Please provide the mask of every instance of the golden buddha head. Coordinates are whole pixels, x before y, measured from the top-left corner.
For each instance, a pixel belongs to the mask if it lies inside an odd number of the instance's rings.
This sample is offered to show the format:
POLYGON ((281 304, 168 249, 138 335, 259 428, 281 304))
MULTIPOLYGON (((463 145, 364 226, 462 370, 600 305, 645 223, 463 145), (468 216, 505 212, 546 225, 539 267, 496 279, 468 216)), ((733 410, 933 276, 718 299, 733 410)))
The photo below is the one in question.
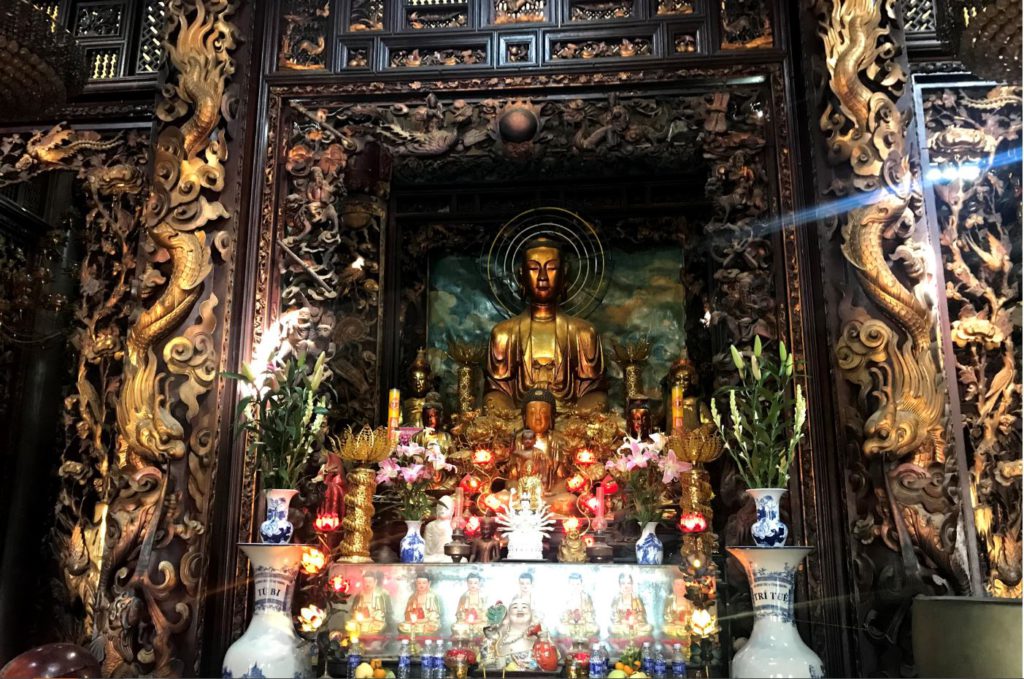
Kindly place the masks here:
POLYGON ((426 395, 430 388, 430 365, 426 358, 424 349, 420 349, 410 368, 409 377, 409 387, 413 395, 417 397, 422 397, 426 395))
POLYGON ((567 276, 567 262, 563 261, 561 245, 555 240, 543 236, 529 241, 523 248, 520 261, 519 280, 525 295, 530 301, 543 304, 553 304, 560 301, 567 276))
POLYGON ((439 395, 435 392, 430 392, 425 398, 422 408, 422 419, 423 425, 436 431, 440 431, 444 416, 444 409, 439 395))
POLYGON ((649 403, 646 399, 631 399, 628 404, 627 419, 628 432, 629 436, 635 439, 645 439, 652 433, 652 421, 649 403))
POLYGON ((524 396, 522 407, 524 426, 535 434, 543 436, 553 429, 556 410, 556 401, 554 395, 546 389, 540 388, 530 389, 524 396))
POLYGON ((696 385, 697 377, 696 368, 691 360, 684 358, 680 358, 671 367, 669 373, 669 381, 672 386, 682 386, 684 393, 689 394, 696 385))

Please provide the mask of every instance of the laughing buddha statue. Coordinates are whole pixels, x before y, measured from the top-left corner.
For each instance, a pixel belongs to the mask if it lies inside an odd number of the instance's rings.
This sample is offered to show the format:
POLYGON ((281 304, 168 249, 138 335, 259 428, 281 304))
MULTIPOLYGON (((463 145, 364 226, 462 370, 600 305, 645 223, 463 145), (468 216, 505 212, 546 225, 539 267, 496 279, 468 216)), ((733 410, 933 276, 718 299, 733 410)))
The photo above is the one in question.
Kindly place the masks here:
POLYGON ((604 360, 601 339, 593 326, 584 320, 566 313, 559 308, 566 286, 568 275, 560 245, 552 239, 536 238, 523 248, 519 265, 518 278, 527 302, 527 308, 519 314, 496 325, 491 332, 486 369, 485 409, 513 410, 521 403, 525 394, 536 387, 546 388, 555 396, 559 410, 566 411, 571 407, 604 410, 607 402, 604 360))

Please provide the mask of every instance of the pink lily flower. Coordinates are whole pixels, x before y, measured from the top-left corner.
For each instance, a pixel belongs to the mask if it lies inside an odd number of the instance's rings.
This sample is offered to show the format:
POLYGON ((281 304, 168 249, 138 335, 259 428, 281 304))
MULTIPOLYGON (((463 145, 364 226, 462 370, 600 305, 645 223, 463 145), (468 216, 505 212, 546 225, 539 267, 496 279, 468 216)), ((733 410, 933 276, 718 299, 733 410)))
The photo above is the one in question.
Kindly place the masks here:
POLYGON ((693 467, 689 462, 681 461, 678 459, 673 451, 669 451, 667 455, 662 459, 660 465, 663 472, 663 483, 668 484, 678 479, 681 473, 689 470, 693 467))
POLYGON ((390 458, 386 458, 379 463, 379 470, 376 476, 376 482, 379 484, 386 484, 398 477, 400 468, 394 460, 390 458))
POLYGON ((414 483, 422 478, 429 476, 429 472, 424 476, 425 467, 421 464, 414 464, 401 468, 400 471, 403 481, 409 484, 414 483))

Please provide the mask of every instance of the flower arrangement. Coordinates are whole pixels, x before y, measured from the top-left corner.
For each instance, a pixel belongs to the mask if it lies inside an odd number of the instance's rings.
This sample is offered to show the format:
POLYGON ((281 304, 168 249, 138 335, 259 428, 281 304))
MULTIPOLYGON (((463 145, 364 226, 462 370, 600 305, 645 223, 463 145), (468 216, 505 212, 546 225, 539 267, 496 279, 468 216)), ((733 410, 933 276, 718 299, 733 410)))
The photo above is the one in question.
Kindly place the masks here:
POLYGON ((725 426, 714 399, 711 405, 712 417, 728 451, 737 464, 740 476, 749 488, 784 488, 788 482, 790 468, 806 422, 806 405, 800 384, 795 385, 794 396, 789 396, 794 368, 792 355, 788 353, 784 343, 779 343, 777 360, 773 355, 764 353, 760 337, 756 337, 749 363, 735 346, 731 347, 732 359, 739 373, 740 385, 724 388, 728 395, 730 426, 725 426))
POLYGON ((690 469, 692 465, 678 459, 674 451, 666 449, 667 438, 659 433, 654 433, 645 441, 627 437, 614 456, 606 463, 606 467, 624 484, 632 508, 630 515, 642 525, 660 519, 661 515, 660 498, 665 486, 675 481, 681 473, 690 469))
POLYGON ((330 394, 324 382, 327 372, 325 365, 325 354, 321 353, 311 367, 307 364, 307 354, 303 353, 270 363, 262 373, 255 372, 251 366, 243 366, 243 373, 222 372, 223 377, 236 380, 247 386, 247 393, 238 403, 236 409, 236 431, 249 433, 248 447, 258 457, 264 488, 295 489, 316 443, 320 441, 325 432, 325 417, 328 413, 330 394))
POLYGON ((379 463, 376 478, 377 483, 385 488, 385 495, 395 507, 402 520, 419 521, 429 517, 435 503, 427 492, 433 484, 436 475, 443 471, 454 470, 454 465, 448 463, 439 446, 433 442, 425 448, 413 441, 406 444, 399 444, 391 455, 379 463))

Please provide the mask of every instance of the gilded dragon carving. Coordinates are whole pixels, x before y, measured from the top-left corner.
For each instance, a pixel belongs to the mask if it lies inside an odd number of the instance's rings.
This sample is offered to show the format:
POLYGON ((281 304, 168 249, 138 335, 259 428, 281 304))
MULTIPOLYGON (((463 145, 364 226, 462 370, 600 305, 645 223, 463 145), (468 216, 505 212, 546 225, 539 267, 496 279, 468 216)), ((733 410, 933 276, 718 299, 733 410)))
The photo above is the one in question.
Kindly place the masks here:
POLYGON ((970 588, 969 570, 956 455, 947 455, 947 393, 937 341, 935 276, 923 238, 921 190, 913 173, 914 154, 907 134, 912 115, 898 4, 895 0, 812 0, 807 4, 819 23, 827 80, 822 87, 824 103, 818 126, 826 138, 826 158, 833 172, 827 191, 837 202, 841 254, 848 266, 845 296, 836 309, 842 328, 835 348, 840 375, 857 388, 842 416, 860 455, 849 458, 847 488, 858 514, 852 518, 854 557, 862 574, 864 591, 892 591, 892 599, 865 597, 858 606, 869 636, 909 646, 906 612, 915 593, 966 593, 970 588))
MULTIPOLYGON (((237 30, 230 20, 237 6, 229 0, 177 0, 169 6, 170 30, 166 45, 171 75, 156 113, 163 125, 154 145, 153 181, 142 217, 149 257, 141 278, 142 309, 129 330, 124 345, 124 374, 116 406, 118 430, 116 485, 107 513, 107 532, 92 648, 109 676, 170 675, 187 672, 176 636, 197 626, 199 586, 205 566, 203 546, 212 472, 213 424, 200 399, 213 387, 221 351, 216 334, 218 298, 210 284, 215 255, 225 261, 231 252, 231 234, 222 224, 229 215, 219 198, 225 187, 226 134, 224 114, 232 108, 226 82, 233 74, 237 30)), ((107 180, 116 183, 120 178, 113 173, 107 180)))

